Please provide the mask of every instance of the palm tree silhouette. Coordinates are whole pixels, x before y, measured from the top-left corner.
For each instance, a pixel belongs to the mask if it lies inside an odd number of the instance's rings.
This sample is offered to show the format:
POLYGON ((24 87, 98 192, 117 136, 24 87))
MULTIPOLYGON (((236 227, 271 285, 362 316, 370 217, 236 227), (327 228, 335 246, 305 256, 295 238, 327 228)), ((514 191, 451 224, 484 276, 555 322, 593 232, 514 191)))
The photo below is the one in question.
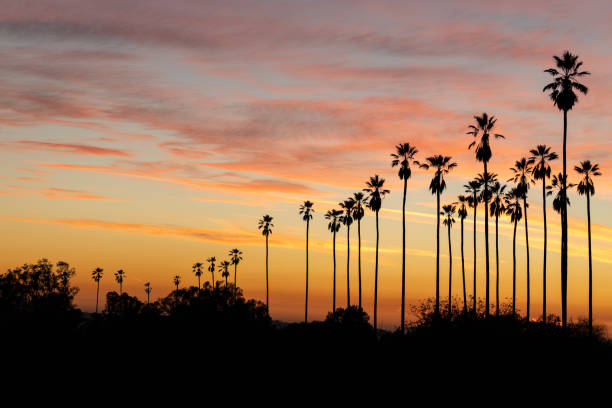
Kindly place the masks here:
POLYGON ((230 250, 228 255, 229 255, 231 260, 231 264, 234 265, 234 289, 236 292, 238 288, 237 283, 237 267, 240 262, 243 259, 241 255, 244 254, 239 249, 235 248, 231 250, 230 250))
POLYGON ((492 199, 490 205, 490 209, 491 215, 495 216, 495 235, 496 257, 496 316, 499 316, 500 311, 499 294, 499 227, 499 217, 504 214, 506 210, 503 199, 506 187, 506 185, 502 185, 498 182, 495 182, 490 189, 492 199))
POLYGON ((150 282, 147 282, 144 284, 145 288, 145 292, 147 296, 147 304, 151 303, 150 302, 150 294, 152 290, 150 282))
POLYGON ((367 205, 367 200, 362 192, 357 192, 353 194, 353 199, 355 203, 353 208, 352 215, 353 219, 357 220, 358 232, 358 279, 359 301, 359 308, 362 308, 362 286, 361 263, 361 227, 360 229, 361 220, 364 216, 365 212, 364 210, 364 206, 367 205))
POLYGON ((306 223, 306 280, 305 303, 305 323, 307 323, 308 311, 308 277, 309 255, 308 247, 309 239, 309 225, 310 221, 313 217, 312 213, 314 213, 313 204, 312 202, 307 200, 301 205, 299 209, 299 213, 302 217, 302 218, 306 223))
POLYGON ((353 221, 352 215, 355 204, 355 200, 351 197, 343 202, 339 203, 340 207, 344 209, 344 214, 341 218, 341 222, 347 227, 347 308, 350 307, 350 226, 353 221))
POLYGON ((543 258, 543 322, 546 323, 547 313, 546 307, 547 303, 547 230, 546 197, 546 178, 550 179, 551 169, 549 162, 558 158, 558 156, 555 152, 551 152, 551 148, 545 145, 539 145, 534 149, 530 150, 531 156, 528 161, 532 164, 535 164, 532 170, 533 178, 536 180, 542 180, 542 192, 543 214, 544 237, 543 258))
POLYGON ((124 280, 126 275, 124 271, 121 269, 117 271, 114 276, 115 276, 116 281, 119 283, 120 287, 120 295, 122 295, 122 284, 124 280))
POLYGON ((341 226, 340 218, 344 211, 334 209, 332 210, 328 210, 325 216, 326 219, 330 220, 328 225, 328 229, 332 232, 333 236, 332 243, 333 241, 333 281, 332 312, 335 312, 336 308, 336 234, 339 230, 341 226))
POLYGON ((203 264, 199 262, 196 262, 192 267, 192 269, 195 275, 198 279, 198 293, 201 289, 201 282, 202 268, 203 264))
POLYGON ((181 283, 181 277, 179 275, 175 275, 173 279, 173 282, 176 288, 177 293, 178 292, 180 283, 181 283))
POLYGON ((480 197, 482 184, 479 179, 474 179, 467 183, 469 184, 464 185, 465 191, 467 194, 468 205, 474 209, 473 246, 474 257, 473 276, 473 313, 477 314, 477 284, 476 286, 477 278, 477 243, 476 241, 477 227, 476 223, 477 219, 477 208, 480 201, 480 197))
POLYGON ((382 206, 382 201, 385 196, 391 192, 389 190, 383 189, 385 180, 376 175, 366 182, 366 188, 362 190, 368 194, 368 200, 367 207, 375 213, 376 225, 376 240, 375 263, 375 274, 374 297, 374 309, 373 322, 374 330, 376 333, 377 327, 377 312, 378 278, 379 243, 379 212, 382 206))
MULTIPOLYGON (((487 165, 492 156, 490 141, 491 135, 495 138, 504 138, 503 135, 492 133, 497 120, 494 115, 488 116, 486 112, 479 116, 474 116, 475 121, 475 125, 470 125, 467 134, 472 135, 477 139, 469 145, 468 150, 475 146, 475 152, 477 161, 482 162, 484 169, 483 174, 487 176, 488 172, 487 165)), ((483 196, 484 200, 485 222, 485 260, 486 282, 486 293, 485 316, 489 316, 489 253, 488 214, 489 193, 488 192, 488 179, 485 177, 483 196)))
POLYGON ((517 225, 522 217, 521 201, 523 197, 523 192, 517 187, 515 187, 506 193, 504 198, 506 215, 507 213, 510 217, 511 221, 514 225, 513 238, 513 273, 512 306, 512 315, 516 316, 516 237, 517 225))
POLYGON ((93 271, 91 275, 93 280, 95 281, 97 286, 96 303, 96 309, 95 313, 97 314, 98 313, 99 295, 100 282, 103 276, 103 269, 98 267, 93 271))
MULTIPOLYGON (((588 71, 580 71, 582 65, 582 61, 578 61, 578 56, 565 51, 561 57, 553 56, 557 68, 550 68, 543 71, 553 76, 553 82, 548 84, 543 88, 543 92, 551 91, 549 95, 554 104, 563 114, 563 163, 562 182, 566 183, 567 177, 566 165, 567 149, 567 114, 574 106, 578 101, 578 97, 574 91, 587 95, 589 89, 577 80, 582 77, 590 74, 588 71)), ((559 203, 564 207, 561 213, 562 240, 561 257, 562 322, 563 328, 567 328, 567 258, 568 254, 567 241, 567 233, 568 229, 567 220, 567 200, 560 199, 559 203)), ((567 187, 565 184, 561 190, 563 194, 567 194, 567 187)))
POLYGON ((590 197, 595 194, 594 184, 592 178, 601 175, 598 164, 589 162, 591 160, 586 160, 574 167, 575 171, 582 177, 577 187, 578 193, 581 195, 586 195, 587 201, 588 238, 589 266, 589 332, 592 336, 593 327, 592 320, 592 263, 591 240, 591 227, 590 204, 590 197))
POLYGON ((515 166, 510 169, 514 174, 514 176, 508 180, 517 184, 517 187, 522 194, 525 228, 526 250, 527 282, 526 317, 529 322, 530 316, 530 255, 529 246, 528 225, 527 210, 528 206, 527 201, 527 194, 530 187, 534 182, 531 176, 532 172, 532 166, 526 158, 523 158, 515 162, 515 166))
POLYGON ((396 146, 396 152, 391 154, 392 158, 392 167, 399 166, 398 175, 403 182, 402 218, 402 273, 401 318, 401 332, 403 335, 405 328, 405 281, 406 259, 406 227, 405 210, 406 204, 407 182, 411 175, 411 170, 410 165, 418 151, 416 148, 408 143, 401 143, 396 146))
POLYGON ((458 196, 459 207, 457 213, 459 218, 461 222, 461 256, 462 274, 463 292, 464 314, 467 314, 467 298, 465 276, 464 250, 464 221, 468 214, 467 212, 466 203, 468 203, 468 197, 461 195, 458 196))
POLYGON ((452 158, 448 156, 437 155, 426 158, 426 163, 414 162, 424 169, 434 168, 435 172, 430 184, 429 189, 431 193, 436 195, 437 211, 436 253, 436 296, 435 311, 436 315, 439 315, 439 276, 440 234, 440 196, 446 187, 446 183, 444 179, 444 175, 449 173, 453 168, 457 166, 457 162, 451 162, 452 158))
POLYGON ((269 268, 269 263, 268 259, 269 251, 269 235, 272 234, 272 229, 274 226, 272 223, 273 218, 269 215, 265 215, 259 220, 258 229, 262 230, 262 235, 266 237, 266 298, 266 305, 269 312, 269 280, 268 276, 269 268))
POLYGON ((225 278, 225 286, 227 289, 228 283, 229 271, 229 267, 231 264, 231 262, 226 260, 221 262, 221 266, 223 271, 222 273, 222 277, 225 278))
POLYGON ((448 314, 450 319, 452 308, 452 256, 451 233, 451 228, 455 221, 454 216, 456 208, 456 204, 450 204, 442 206, 443 210, 440 215, 444 216, 443 224, 447 226, 448 234, 449 261, 449 285, 448 308, 448 314))
POLYGON ((216 257, 213 256, 207 259, 208 264, 209 262, 208 271, 211 272, 212 278, 212 289, 214 290, 216 287, 216 285, 214 277, 215 267, 216 257))

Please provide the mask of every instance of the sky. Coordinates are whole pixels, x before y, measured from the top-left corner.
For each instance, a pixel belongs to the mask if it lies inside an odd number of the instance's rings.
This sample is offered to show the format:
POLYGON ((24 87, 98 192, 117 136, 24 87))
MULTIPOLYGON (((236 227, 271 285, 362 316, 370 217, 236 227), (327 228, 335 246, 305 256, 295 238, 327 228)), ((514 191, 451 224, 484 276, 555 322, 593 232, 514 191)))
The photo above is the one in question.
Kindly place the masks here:
MULTIPOLYGON (((237 279, 248 298, 265 299, 265 242, 256 225, 264 213, 275 217, 270 244, 270 311, 273 318, 295 322, 303 317, 305 276, 305 225, 297 211, 303 200, 313 200, 315 212, 310 231, 310 317, 321 320, 331 308, 332 274, 331 234, 323 214, 363 187, 370 176, 380 174, 391 193, 384 201, 381 213, 379 324, 390 329, 399 325, 401 285, 401 217, 402 185, 389 157, 398 143, 407 142, 417 147, 419 160, 438 153, 450 156, 459 164, 448 177, 442 203, 452 203, 482 167, 468 147, 473 138, 465 134, 475 115, 485 112, 498 117, 497 129, 506 139, 494 141, 490 168, 502 181, 511 177, 510 166, 540 143, 562 153, 562 116, 542 90, 551 77, 542 71, 554 65, 553 57, 567 49, 578 55, 592 75, 583 79, 590 91, 569 114, 568 167, 588 158, 602 167, 592 202, 594 290, 594 319, 601 324, 612 325, 612 234, 612 183, 607 171, 610 166, 612 113, 606 103, 612 95, 610 2, 476 1, 273 1, 22 1, 0 1, 0 229, 0 271, 43 258, 66 261, 76 268, 77 306, 89 312, 95 308, 95 286, 89 274, 97 267, 105 269, 101 293, 119 288, 111 275, 120 268, 126 271, 124 290, 145 300, 144 282, 151 282, 153 299, 170 293, 173 276, 179 274, 185 286, 197 284, 190 266, 213 256, 222 261, 235 246, 244 252, 237 279)), ((414 168, 407 195, 407 302, 413 305, 435 294, 435 199, 427 189, 432 173, 414 168)), ((569 314, 574 320, 587 316, 588 271, 585 197, 570 194, 569 314)), ((541 186, 537 184, 529 193, 529 239, 531 251, 532 316, 541 314, 543 235, 541 186)), ((560 315, 560 218, 549 210, 548 311, 560 315)), ((364 309, 372 314, 375 236, 374 216, 369 211, 362 222, 362 277, 364 309)), ((499 219, 501 299, 509 301, 512 281, 512 224, 504 217, 499 219)), ((517 230, 517 307, 524 312, 526 293, 525 231, 522 223, 517 230)), ((338 305, 346 305, 346 228, 337 237, 338 305)), ((485 296, 483 210, 478 208, 477 296, 485 296)), ((461 295, 460 227, 456 223, 451 233, 453 252, 453 296, 461 295)), ((469 296, 473 292, 472 214, 465 223, 465 270, 469 296)), ((350 277, 352 301, 357 297, 357 237, 354 225, 350 232, 350 277)), ((441 230, 441 293, 448 293, 448 241, 441 230)), ((492 280, 494 276, 494 223, 491 228, 492 280)), ((553 173, 560 172, 560 160, 553 162, 553 173)))

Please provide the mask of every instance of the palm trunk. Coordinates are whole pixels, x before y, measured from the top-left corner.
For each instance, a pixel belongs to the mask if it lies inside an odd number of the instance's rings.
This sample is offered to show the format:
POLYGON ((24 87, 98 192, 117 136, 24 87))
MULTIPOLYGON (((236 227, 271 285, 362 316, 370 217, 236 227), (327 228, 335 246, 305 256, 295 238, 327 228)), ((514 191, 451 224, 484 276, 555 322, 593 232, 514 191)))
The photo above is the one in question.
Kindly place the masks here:
POLYGON ((527 206, 526 198, 524 198, 524 213, 525 227, 526 249, 527 275, 527 283, 526 316, 528 322, 530 318, 530 255, 529 248, 528 229, 527 206))
POLYGON ((477 222, 476 224, 477 218, 477 196, 474 192, 474 217, 473 240, 473 251, 474 255, 473 266, 473 312, 475 316, 477 313, 477 234, 477 222))
POLYGON ((512 315, 516 317, 516 234, 518 221, 516 220, 514 221, 513 244, 513 273, 512 306, 512 315))
POLYGON ((440 194, 438 191, 436 195, 437 205, 437 219, 436 242, 436 293, 435 314, 439 316, 439 268, 440 246, 440 241, 439 237, 440 233, 440 194))
POLYGON ((350 224, 347 224, 347 308, 350 307, 350 224))
POLYGON ((227 289, 228 283, 228 275, 226 275, 225 278, 225 285, 227 289))
POLYGON ((200 292, 201 288, 201 284, 200 275, 198 275, 198 292, 200 292))
POLYGON ((544 175, 542 178, 542 188, 543 210, 544 236, 543 261, 543 311, 542 318, 544 324, 547 320, 547 256, 547 226, 546 203, 546 178, 544 175))
POLYGON ((309 220, 307 220, 306 237, 306 280, 305 301, 305 323, 307 323, 308 319, 308 284, 309 278, 308 274, 309 270, 309 265, 308 246, 309 224, 309 220))
POLYGON ((336 231, 334 226, 333 237, 333 296, 332 311, 335 312, 336 308, 336 231))
POLYGON ((465 276, 464 253, 464 218, 461 218, 461 258, 462 270, 463 292, 464 314, 467 314, 467 300, 466 287, 465 276))
POLYGON ((268 272, 269 268, 268 263, 268 257, 269 253, 268 244, 268 235, 266 235, 266 306, 268 310, 268 315, 269 313, 269 277, 268 272))
POLYGON ((567 231, 568 227, 567 222, 567 202, 566 198, 567 190, 566 154, 567 140, 567 110, 564 110, 563 146, 563 178, 562 209, 561 215, 562 219, 561 225, 562 229, 561 269, 562 311, 562 325, 564 329, 567 327, 567 286, 568 270, 567 266, 568 254, 567 252, 568 248, 567 231))
POLYGON ((405 283, 406 243, 406 224, 405 213, 406 201, 407 183, 407 179, 408 178, 404 177, 403 193, 402 216, 402 267, 401 308, 401 333, 404 334, 405 322, 405 283))
POLYGON ((120 297, 122 294, 122 282, 120 282, 120 297))
POLYGON ((451 317, 452 307, 452 257, 451 234, 451 226, 449 222, 448 229, 448 234, 449 256, 449 287, 448 306, 448 310, 449 318, 451 317))
POLYGON ((592 301, 592 263, 591 240, 591 227, 590 204, 590 194, 587 189, 587 206, 588 228, 588 240, 589 262, 589 334, 592 335, 593 331, 592 301))
POLYGON ((236 300, 237 294, 237 265, 235 262, 234 267, 235 267, 234 274, 234 297, 236 300))
POLYGON ((496 316, 499 316, 500 311, 499 294, 499 253, 498 224, 499 216, 496 212, 495 222, 496 244, 496 316))
POLYGON ((97 287, 96 304, 96 316, 98 313, 99 297, 99 286, 100 288, 99 279, 97 282, 97 287))
POLYGON ((378 211, 376 211, 376 241, 375 264, 375 277, 374 300, 374 318, 373 320, 374 324, 374 328, 375 334, 377 329, 377 304, 378 282, 378 266, 379 244, 379 224, 378 211))
POLYGON ((358 286, 359 292, 359 307, 361 310, 362 306, 362 287, 361 266, 361 235, 360 224, 361 218, 359 218, 358 221, 358 280, 359 288, 358 286))
POLYGON ((485 259, 486 281, 486 292, 485 296, 486 300, 485 311, 485 316, 488 317, 489 315, 489 308, 490 298, 489 294, 490 286, 489 261, 489 242, 488 219, 488 203, 489 199, 488 194, 488 182, 487 163, 485 160, 484 165, 484 177, 485 181, 484 186, 484 196, 485 200, 484 204, 485 218, 485 259))

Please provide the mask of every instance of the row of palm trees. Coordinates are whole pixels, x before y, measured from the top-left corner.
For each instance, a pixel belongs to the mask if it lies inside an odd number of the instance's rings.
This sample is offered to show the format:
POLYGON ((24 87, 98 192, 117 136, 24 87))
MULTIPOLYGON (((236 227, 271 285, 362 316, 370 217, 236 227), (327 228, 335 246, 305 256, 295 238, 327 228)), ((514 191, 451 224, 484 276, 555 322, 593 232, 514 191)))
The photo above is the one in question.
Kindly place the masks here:
MULTIPOLYGON (((99 300, 99 296, 100 282, 103 278, 104 270, 98 266, 96 269, 92 271, 91 276, 95 283, 97 287, 96 294, 96 306, 95 313, 98 314, 99 300)), ((120 296, 123 294, 122 287, 124 281, 126 277, 126 273, 123 269, 119 269, 114 275, 116 281, 119 285, 119 292, 120 296)), ((147 297, 147 305, 150 301, 150 296, 152 289, 150 282, 145 282, 144 286, 145 288, 145 293, 147 297)), ((176 278, 181 278, 177 276, 176 278)))
MULTIPOLYGON (((567 183, 566 155, 567 133, 567 114, 579 100, 575 92, 587 94, 588 88, 577 80, 590 72, 581 71, 582 62, 576 56, 566 51, 561 57, 553 56, 557 66, 544 71, 553 76, 553 81, 544 87, 543 92, 550 91, 549 95, 556 107, 564 113, 563 146, 563 171, 552 177, 551 185, 546 186, 546 180, 551 178, 551 168, 549 163, 559 157, 549 146, 540 145, 529 151, 530 155, 517 161, 511 169, 513 176, 507 181, 516 184, 510 189, 498 181, 496 174, 489 172, 488 166, 492 156, 491 140, 504 139, 503 135, 495 133, 496 117, 485 113, 474 117, 474 122, 468 126, 467 134, 475 137, 467 150, 474 148, 476 160, 483 164, 483 172, 465 185, 465 195, 458 196, 458 201, 441 207, 441 195, 446 188, 445 175, 449 174, 457 165, 450 156, 438 155, 427 157, 422 163, 415 159, 418 150, 409 143, 398 144, 392 154, 392 167, 398 167, 398 176, 403 182, 402 217, 402 250, 401 331, 405 328, 406 223, 405 219, 407 183, 412 173, 412 165, 435 172, 428 189, 436 198, 436 267, 435 312, 440 313, 440 216, 444 216, 443 224, 448 228, 450 264, 449 277, 449 311, 451 298, 450 283, 452 279, 452 246, 450 240, 450 230, 455 221, 455 210, 461 221, 461 249, 464 309, 467 314, 463 236, 464 221, 468 213, 468 207, 473 208, 474 222, 473 311, 476 311, 477 208, 481 202, 484 211, 485 259, 486 286, 485 291, 485 317, 490 315, 489 213, 495 217, 496 287, 496 314, 499 314, 499 217, 507 214, 514 226, 513 245, 513 314, 516 311, 516 233, 518 222, 524 219, 525 229, 527 286, 527 299, 526 318, 531 319, 530 259, 527 208, 528 189, 537 181, 541 181, 544 229, 543 294, 543 319, 546 323, 547 232, 546 197, 554 194, 553 207, 561 216, 562 241, 561 256, 562 303, 562 326, 567 326, 567 207, 569 203, 566 191, 576 185, 567 183)), ((379 225, 378 216, 384 196, 390 192, 384 188, 385 180, 376 175, 366 183, 367 187, 339 204, 340 208, 329 210, 324 217, 329 220, 328 229, 332 232, 333 284, 332 307, 336 309, 336 259, 335 252, 336 234, 343 224, 347 230, 347 303, 350 307, 350 227, 354 220, 358 223, 359 251, 359 307, 362 307, 361 274, 361 220, 365 214, 364 208, 370 208, 376 215, 376 244, 373 324, 377 327, 379 225)), ((587 160, 574 167, 581 179, 577 186, 579 194, 587 196, 589 258, 589 326, 592 331, 592 269, 590 219, 590 198, 594 193, 593 177, 600 175, 599 166, 587 160)), ((306 224, 306 283, 305 322, 308 320, 308 252, 309 230, 314 211, 312 201, 305 201, 300 207, 299 213, 306 224)), ((266 239, 266 304, 269 300, 268 285, 268 239, 273 227, 271 215, 265 215, 259 222, 259 228, 266 239)))

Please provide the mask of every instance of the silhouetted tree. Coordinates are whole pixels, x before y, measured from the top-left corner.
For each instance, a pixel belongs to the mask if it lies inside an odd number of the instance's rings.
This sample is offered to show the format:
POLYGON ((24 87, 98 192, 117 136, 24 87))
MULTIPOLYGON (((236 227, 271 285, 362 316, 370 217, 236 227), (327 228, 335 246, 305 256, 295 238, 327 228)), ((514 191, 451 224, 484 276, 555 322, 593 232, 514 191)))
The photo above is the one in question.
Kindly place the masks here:
POLYGON ((366 188, 362 190, 368 193, 368 202, 367 207, 375 213, 376 225, 376 240, 375 263, 375 274, 374 297, 374 330, 377 331, 377 312, 378 278, 379 242, 379 212, 382 206, 382 201, 385 196, 391 192, 383 188, 385 180, 376 175, 374 177, 370 177, 370 180, 366 182, 366 188))
MULTIPOLYGON (((561 57, 553 56, 556 64, 556 68, 550 68, 543 71, 553 76, 553 82, 548 84, 543 88, 543 92, 551 91, 549 95, 554 104, 559 110, 563 112, 563 162, 562 181, 566 183, 567 177, 566 165, 567 149, 567 114, 579 100, 576 91, 585 95, 588 93, 588 88, 577 80, 582 77, 590 74, 589 72, 580 70, 583 64, 582 61, 578 61, 578 56, 565 51, 561 57)), ((567 256, 568 252, 567 243, 567 233, 568 229, 567 220, 567 200, 560 198, 560 204, 564 207, 561 213, 562 241, 561 256, 562 323, 563 328, 567 328, 567 256)), ((567 187, 565 184, 561 190, 563 194, 567 194, 567 187)))
POLYGON ((229 255, 231 259, 231 264, 234 265, 234 284, 235 288, 238 288, 237 281, 237 267, 238 265, 243 259, 241 255, 244 254, 239 249, 235 248, 229 251, 229 255))
POLYGON ((506 187, 498 182, 495 182, 492 186, 491 190, 492 199, 490 205, 490 209, 491 215, 495 216, 495 237, 496 259, 496 316, 499 316, 500 311, 499 290, 499 281, 500 276, 499 271, 499 217, 504 214, 506 210, 503 199, 506 187))
POLYGON ((214 277, 215 267, 216 257, 213 256, 208 258, 207 261, 209 263, 208 270, 211 273, 212 277, 211 285, 213 290, 216 288, 215 278, 214 277))
POLYGON ((588 236, 589 271, 589 332, 592 336, 593 330, 592 307, 592 260, 591 237, 591 226, 590 203, 590 197, 595 194, 593 178, 601 175, 598 164, 589 162, 591 160, 586 160, 574 167, 575 171, 581 176, 581 178, 577 186, 578 193, 581 195, 586 195, 587 203, 588 236))
POLYGON ((545 145, 539 145, 534 149, 530 150, 531 156, 529 159, 529 163, 534 165, 532 169, 533 178, 536 180, 542 180, 542 194, 544 238, 543 257, 543 315, 542 313, 543 322, 546 323, 547 309, 546 311, 547 299, 547 217, 546 212, 547 208, 546 201, 546 179, 550 179, 551 169, 549 162, 558 158, 558 156, 555 152, 551 152, 551 148, 545 145))
POLYGON ((95 313, 97 314, 98 312, 99 298, 99 292, 100 282, 103 276, 103 269, 98 267, 93 271, 91 275, 93 280, 95 281, 97 286, 96 299, 96 309, 95 313))
POLYGON ((365 212, 364 210, 364 206, 367 205, 367 201, 364 196, 363 192, 357 192, 353 194, 353 199, 355 203, 353 208, 352 215, 353 219, 357 221, 358 231, 358 280, 359 302, 359 307, 362 308, 362 286, 361 263, 361 220, 364 216, 365 212))
POLYGON ((468 205, 474 209, 473 246, 473 251, 474 255, 473 264, 474 262, 473 271, 473 314, 477 313, 476 305, 477 301, 477 244, 476 240, 477 230, 477 208, 480 201, 480 197, 482 184, 480 180, 474 179, 464 185, 465 191, 468 195, 468 205))
POLYGON ((467 212, 466 203, 468 203, 468 198, 460 194, 458 197, 459 206, 458 211, 458 216, 460 220, 461 228, 461 255, 462 277, 463 293, 464 313, 467 314, 467 297, 465 275, 464 250, 464 221, 468 214, 467 212))
POLYGON ((510 169, 515 175, 507 181, 512 181, 517 184, 517 187, 522 194, 523 202, 523 207, 525 227, 526 253, 527 280, 526 319, 530 320, 530 257, 528 233, 528 223, 527 210, 528 206, 527 201, 527 194, 530 187, 534 182, 531 176, 532 174, 532 167, 526 158, 523 158, 515 162, 515 166, 510 169))
POLYGON ((336 234, 339 230, 341 226, 340 218, 344 211, 334 209, 332 210, 328 210, 325 216, 326 219, 330 220, 328 225, 328 229, 332 232, 333 236, 332 241, 333 263, 333 281, 332 312, 336 310, 336 234))
POLYGON ((181 281, 181 277, 179 275, 175 275, 173 279, 173 282, 176 288, 176 292, 177 291, 179 290, 179 286, 181 281))
POLYGON ((406 223, 405 214, 406 204, 407 182, 411 175, 411 169, 410 164, 415 160, 414 158, 418 151, 416 148, 408 143, 401 143, 396 146, 396 152, 391 154, 392 158, 392 167, 399 167, 398 174, 399 178, 403 181, 402 217, 402 278, 401 301, 401 323, 400 328, 402 335, 405 330, 405 284, 406 262, 406 223))
POLYGON ((225 278, 225 285, 226 289, 228 287, 229 267, 231 264, 231 262, 226 260, 224 261, 222 261, 220 265, 222 268, 222 277, 225 278))
POLYGON ((449 285, 448 308, 448 313, 450 318, 452 311, 452 256, 451 233, 451 228, 455 221, 454 216, 456 208, 456 204, 450 204, 442 206, 443 210, 440 215, 444 216, 443 224, 447 226, 448 234, 449 261, 449 285))
POLYGON ((306 223, 306 279, 305 302, 305 323, 307 323, 308 311, 308 269, 309 253, 308 249, 309 237, 309 223, 313 216, 312 214, 314 211, 312 202, 307 200, 300 207, 299 212, 303 219, 306 223))
POLYGON ((71 268, 69 264, 63 261, 59 261, 56 265, 57 269, 56 270, 60 291, 67 296, 73 295, 70 285, 71 278, 75 276, 76 272, 75 268, 71 268))
POLYGON ((126 275, 124 271, 121 269, 114 274, 116 280, 119 284, 120 286, 120 290, 119 294, 121 295, 123 293, 122 290, 122 285, 126 275))
MULTIPOLYGON (((475 125, 470 125, 467 134, 472 135, 477 139, 469 145, 469 149, 475 145, 476 160, 482 162, 484 169, 483 173, 486 177, 488 173, 487 165, 492 156, 490 141, 491 135, 495 138, 505 138, 500 134, 492 133, 497 120, 493 115, 489 117, 486 112, 479 116, 474 116, 475 121, 475 125)), ((485 315, 489 316, 489 286, 489 251, 488 218, 488 207, 490 195, 488 191, 488 187, 489 181, 485 176, 484 181, 484 189, 483 193, 485 217, 485 260, 486 282, 486 294, 485 315)))
POLYGON ((196 262, 192 267, 192 269, 198 280, 198 290, 201 290, 201 282, 202 268, 203 264, 199 262, 196 262))
POLYGON ((273 217, 268 215, 264 215, 262 219, 259 220, 258 229, 262 230, 262 235, 264 235, 266 240, 266 305, 269 311, 269 279, 268 275, 269 267, 268 268, 269 262, 268 257, 269 253, 269 249, 268 243, 269 239, 269 235, 272 234, 272 229, 274 226, 272 223, 273 217))
POLYGON ((350 197, 343 202, 339 203, 339 206, 344 209, 344 213, 341 218, 341 222, 346 226, 347 230, 347 307, 350 307, 350 226, 353 221, 352 215, 355 204, 354 198, 350 197))
POLYGON ((150 304, 150 294, 152 290, 150 282, 147 282, 144 284, 145 288, 145 292, 147 296, 147 305, 150 304))
POLYGON ((506 214, 508 214, 514 226, 513 235, 513 274, 512 307, 512 315, 516 316, 516 239, 517 223, 521 220, 522 216, 521 200, 523 199, 523 193, 521 189, 517 187, 513 187, 509 192, 507 192, 504 198, 505 202, 506 214))

